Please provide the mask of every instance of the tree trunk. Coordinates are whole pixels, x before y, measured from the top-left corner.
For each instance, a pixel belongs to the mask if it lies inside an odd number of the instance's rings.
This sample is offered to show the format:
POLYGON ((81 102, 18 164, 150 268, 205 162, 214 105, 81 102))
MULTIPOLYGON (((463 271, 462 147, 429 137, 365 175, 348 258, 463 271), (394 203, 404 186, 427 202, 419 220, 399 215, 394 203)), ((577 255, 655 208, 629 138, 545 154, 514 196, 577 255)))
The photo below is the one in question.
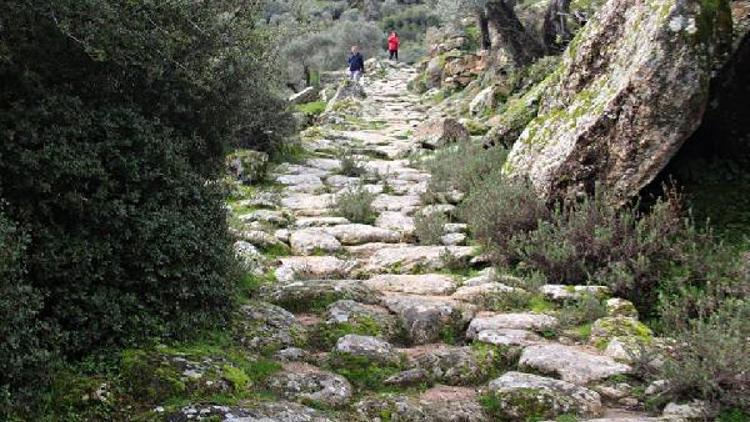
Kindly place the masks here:
POLYGON ((532 36, 527 32, 515 13, 512 6, 508 2, 501 0, 489 0, 486 6, 487 15, 489 22, 495 29, 502 38, 504 45, 503 47, 508 51, 517 67, 523 67, 533 62, 544 55, 544 49, 540 43, 532 36))
POLYGON ((488 50, 491 46, 491 41, 489 27, 489 22, 485 10, 478 10, 476 14, 477 22, 480 32, 480 42, 482 50, 488 50))
POLYGON ((552 0, 546 11, 543 26, 543 38, 544 46, 548 54, 557 54, 564 50, 571 39, 571 35, 567 25, 567 17, 569 13, 569 9, 571 0, 552 0))

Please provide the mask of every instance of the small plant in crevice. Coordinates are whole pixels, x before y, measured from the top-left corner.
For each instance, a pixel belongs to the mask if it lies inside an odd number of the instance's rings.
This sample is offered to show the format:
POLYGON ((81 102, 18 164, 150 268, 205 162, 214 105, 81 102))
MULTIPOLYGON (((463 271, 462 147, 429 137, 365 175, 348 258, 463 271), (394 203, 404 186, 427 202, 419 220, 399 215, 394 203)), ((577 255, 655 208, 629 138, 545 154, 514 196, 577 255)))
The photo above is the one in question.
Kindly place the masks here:
POLYGON ((557 316, 558 320, 562 326, 578 326, 592 322, 607 315, 607 309, 605 304, 598 298, 592 295, 583 295, 577 299, 569 300, 564 303, 557 316))
POLYGON ((350 149, 340 149, 337 153, 340 164, 340 174, 350 177, 363 177, 367 172, 364 162, 350 149))
POLYGON ((354 223, 370 224, 374 222, 376 218, 376 213, 371 205, 377 195, 369 191, 362 185, 347 189, 335 197, 334 208, 337 214, 348 219, 354 223))
POLYGON ((441 253, 439 257, 442 264, 443 269, 448 272, 456 274, 460 274, 464 275, 469 273, 470 269, 470 263, 468 257, 461 257, 456 255, 446 246, 441 253))
POLYGON ((448 219, 442 212, 434 212, 430 213, 419 213, 414 217, 415 231, 417 239, 421 245, 437 245, 441 244, 441 238, 444 232, 444 226, 448 223, 448 219))

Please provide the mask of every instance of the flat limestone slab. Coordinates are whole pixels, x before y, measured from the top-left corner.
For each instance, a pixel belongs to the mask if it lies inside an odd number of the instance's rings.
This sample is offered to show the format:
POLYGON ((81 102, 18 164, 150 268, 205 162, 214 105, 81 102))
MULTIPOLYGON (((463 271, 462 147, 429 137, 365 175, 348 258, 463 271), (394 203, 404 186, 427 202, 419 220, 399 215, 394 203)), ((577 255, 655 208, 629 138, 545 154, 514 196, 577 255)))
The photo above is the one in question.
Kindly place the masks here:
POLYGON ((405 293, 421 295, 447 295, 456 290, 457 285, 454 279, 448 276, 440 274, 401 275, 393 274, 383 274, 372 277, 362 283, 374 290, 405 293))
POLYGON ((616 375, 629 373, 632 367, 617 362, 610 357, 598 355, 575 347, 552 344, 538 345, 527 347, 523 352, 518 365, 523 368, 529 368, 540 372, 557 376, 563 380, 580 385, 585 385, 593 381, 601 380, 616 375))
POLYGON ((478 333, 485 330, 508 329, 539 331, 556 328, 558 324, 557 319, 548 315, 529 313, 505 313, 501 314, 483 313, 474 318, 471 322, 467 331, 467 337, 471 339, 475 338, 478 333))
POLYGON ((278 281, 288 281, 304 279, 345 278, 357 264, 351 261, 347 261, 331 256, 295 256, 280 258, 281 266, 276 269, 275 274, 278 281))
POLYGON ((446 268, 446 258, 448 254, 454 259, 468 261, 474 254, 474 248, 466 246, 453 246, 449 247, 439 246, 406 246, 408 247, 382 249, 374 253, 367 262, 365 269, 372 272, 399 272, 404 273, 419 269, 430 271, 436 271, 446 268))

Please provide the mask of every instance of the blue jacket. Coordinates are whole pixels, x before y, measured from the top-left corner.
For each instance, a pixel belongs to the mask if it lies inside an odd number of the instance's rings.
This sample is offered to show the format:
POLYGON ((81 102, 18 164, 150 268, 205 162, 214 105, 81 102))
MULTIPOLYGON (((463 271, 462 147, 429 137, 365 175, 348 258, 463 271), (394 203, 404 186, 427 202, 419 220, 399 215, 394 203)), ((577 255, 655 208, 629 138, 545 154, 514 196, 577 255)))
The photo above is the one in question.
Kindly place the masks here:
POLYGON ((364 72, 364 59, 362 55, 358 51, 358 53, 350 55, 348 61, 350 71, 359 71, 364 72))

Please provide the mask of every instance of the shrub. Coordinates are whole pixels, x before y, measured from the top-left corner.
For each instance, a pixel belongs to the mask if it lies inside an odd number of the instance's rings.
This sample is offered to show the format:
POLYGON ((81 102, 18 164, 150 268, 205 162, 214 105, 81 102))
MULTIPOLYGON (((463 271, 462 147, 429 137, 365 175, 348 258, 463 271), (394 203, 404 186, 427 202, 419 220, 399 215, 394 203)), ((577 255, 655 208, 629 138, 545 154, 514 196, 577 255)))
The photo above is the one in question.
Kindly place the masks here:
POLYGON ((506 267, 517 262, 511 259, 508 249, 511 241, 514 237, 536 229, 540 220, 548 219, 550 212, 543 200, 539 198, 525 181, 506 180, 498 171, 491 174, 470 191, 460 208, 459 213, 463 220, 467 222, 471 231, 477 239, 493 257, 495 264, 501 267, 506 267))
POLYGON ((433 212, 428 214, 420 213, 417 214, 414 219, 416 236, 420 244, 425 245, 437 245, 441 244, 441 238, 443 235, 444 227, 448 222, 448 220, 442 212, 433 212))
POLYGON ((339 215, 348 219, 352 222, 357 223, 371 224, 376 219, 376 214, 372 208, 372 204, 376 195, 370 192, 363 186, 360 185, 355 188, 348 189, 340 194, 336 197, 334 207, 339 215))
POLYGON ((467 193, 471 192, 486 179, 494 177, 500 170, 507 155, 507 150, 500 147, 485 149, 480 144, 468 142, 466 143, 459 143, 437 151, 429 160, 425 161, 425 166, 432 176, 429 186, 430 192, 445 192, 454 189, 467 193))
MULTIPOLYGON (((227 146, 241 144, 264 150, 278 148, 287 127, 284 101, 271 95, 275 65, 265 50, 269 40, 254 29, 255 4, 240 2, 110 2, 99 0, 36 2, 13 0, 0 3, 3 25, 0 40, 0 132, 7 135, 0 144, 0 182, 6 215, 30 233, 23 259, 25 274, 10 279, 8 300, 25 302, 24 311, 14 316, 6 334, 28 348, 29 361, 40 357, 36 344, 52 343, 71 359, 84 356, 93 349, 126 344, 154 336, 185 336, 225 322, 231 308, 234 288, 230 271, 233 264, 220 182, 227 146)), ((22 364, 12 348, 10 365, 22 364)), ((11 371, 11 383, 24 381, 11 371)))
POLYGON ((579 298, 571 301, 567 301, 558 313, 557 317, 561 325, 566 326, 575 326, 596 321, 598 319, 607 316, 607 309, 604 303, 598 298, 592 295, 583 295, 579 298))
POLYGON ((351 177, 360 177, 366 174, 367 172, 363 161, 358 158, 351 149, 345 149, 338 151, 337 156, 339 157, 340 167, 340 174, 351 177))
POLYGON ((30 238, 14 224, 0 210, 0 281, 0 336, 3 340, 0 344, 0 419, 10 420, 10 407, 19 406, 22 413, 28 412, 30 406, 29 397, 37 389, 49 381, 49 376, 51 352, 49 335, 55 332, 54 327, 42 321, 39 316, 43 306, 43 297, 40 291, 27 283, 24 278, 26 272, 27 246, 30 238))
POLYGON ((728 409, 741 409, 750 413, 750 360, 747 355, 747 343, 750 336, 750 305, 746 299, 736 299, 726 298, 718 309, 703 318, 685 319, 682 302, 674 301, 666 306, 665 312, 679 318, 668 324, 667 328, 678 346, 672 351, 661 370, 660 376, 670 381, 670 393, 677 398, 690 398, 697 397, 728 409))

